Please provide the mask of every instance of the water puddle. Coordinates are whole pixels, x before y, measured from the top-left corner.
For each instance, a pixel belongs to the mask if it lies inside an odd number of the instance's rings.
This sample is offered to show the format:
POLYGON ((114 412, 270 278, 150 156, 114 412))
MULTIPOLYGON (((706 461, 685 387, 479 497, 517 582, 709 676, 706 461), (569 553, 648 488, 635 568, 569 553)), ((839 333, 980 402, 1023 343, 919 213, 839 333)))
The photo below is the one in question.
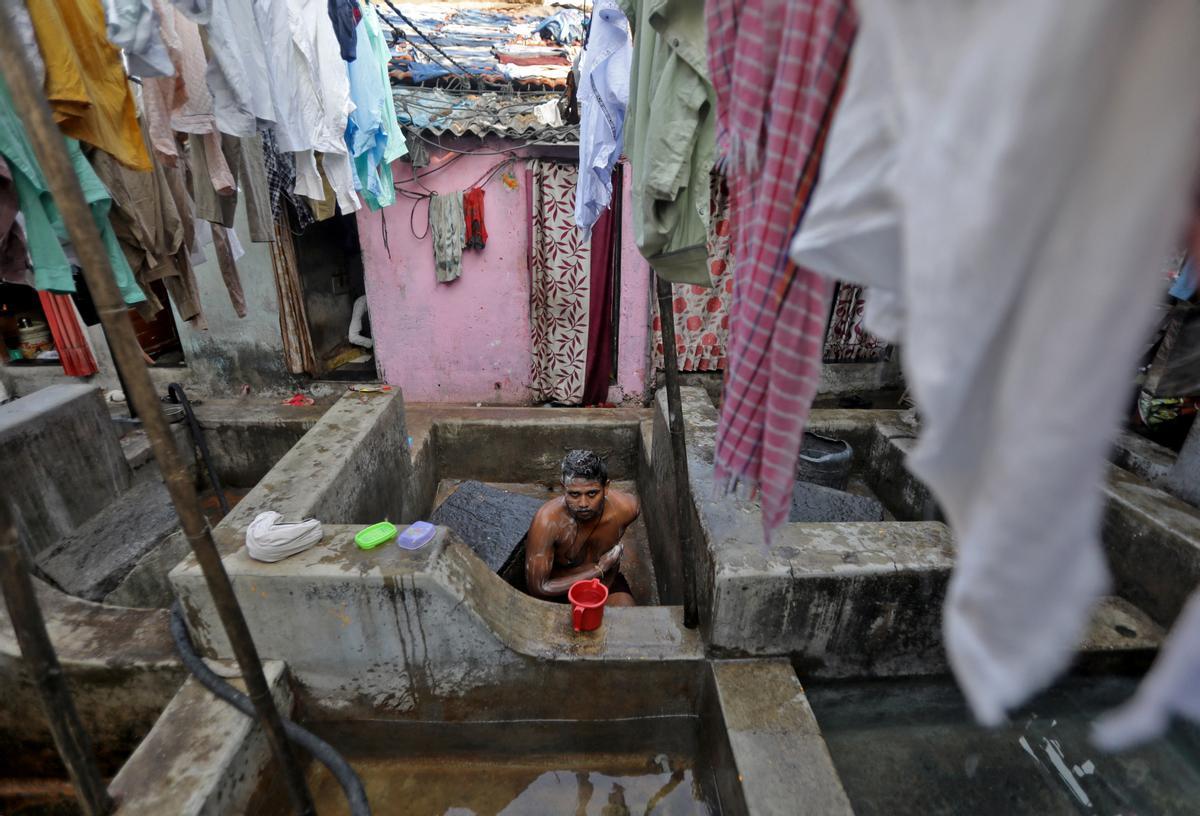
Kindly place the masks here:
MULTIPOLYGON (((373 813, 401 813, 417 816, 508 816, 556 814, 583 816, 718 814, 712 771, 699 758, 699 720, 683 716, 644 720, 587 722, 516 722, 476 724, 363 722, 315 724, 313 729, 340 749, 362 777, 373 813)), ((313 765, 308 776, 318 812, 324 816, 349 813, 339 786, 323 766, 313 765)))

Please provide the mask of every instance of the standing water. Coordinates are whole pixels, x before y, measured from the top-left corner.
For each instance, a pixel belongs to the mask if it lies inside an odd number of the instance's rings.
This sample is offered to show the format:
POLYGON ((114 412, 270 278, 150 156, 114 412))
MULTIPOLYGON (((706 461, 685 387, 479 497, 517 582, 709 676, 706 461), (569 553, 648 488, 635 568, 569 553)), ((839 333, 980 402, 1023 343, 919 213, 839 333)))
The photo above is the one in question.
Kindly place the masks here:
MULTIPOLYGON (((307 726, 342 752, 362 778, 373 813, 418 816, 467 816, 571 814, 582 816, 720 814, 712 770, 701 760, 699 719, 692 717, 663 717, 646 719, 606 721, 515 721, 476 723, 415 723, 372 721, 312 723, 307 726)), ((313 763, 308 775, 317 810, 323 816, 349 814, 341 788, 323 766, 313 763)), ((273 795, 274 802, 286 809, 286 801, 273 795)))

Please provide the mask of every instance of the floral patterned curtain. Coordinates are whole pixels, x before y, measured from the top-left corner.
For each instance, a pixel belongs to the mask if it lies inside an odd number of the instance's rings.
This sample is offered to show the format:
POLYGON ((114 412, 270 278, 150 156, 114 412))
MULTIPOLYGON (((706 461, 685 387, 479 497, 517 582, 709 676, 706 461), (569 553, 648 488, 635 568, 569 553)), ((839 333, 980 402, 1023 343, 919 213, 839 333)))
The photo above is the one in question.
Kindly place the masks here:
POLYGON ((838 285, 826 334, 823 358, 825 362, 875 362, 887 360, 890 355, 889 346, 868 333, 862 326, 862 321, 865 304, 863 289, 856 285, 842 283, 838 285))
POLYGON ((532 213, 531 290, 532 366, 531 387, 545 400, 574 404, 581 403, 585 380, 589 325, 591 248, 574 224, 574 200, 578 170, 576 165, 536 160, 532 164, 532 213))
MULTIPOLYGON (((733 288, 733 263, 730 244, 729 197, 724 177, 716 173, 712 177, 710 219, 706 242, 710 276, 713 282, 712 287, 684 284, 673 284, 673 304, 678 363, 679 371, 715 371, 724 369, 730 310, 733 288)), ((660 317, 655 297, 654 302, 655 313, 652 324, 654 365, 656 369, 663 369, 663 353, 660 317)))

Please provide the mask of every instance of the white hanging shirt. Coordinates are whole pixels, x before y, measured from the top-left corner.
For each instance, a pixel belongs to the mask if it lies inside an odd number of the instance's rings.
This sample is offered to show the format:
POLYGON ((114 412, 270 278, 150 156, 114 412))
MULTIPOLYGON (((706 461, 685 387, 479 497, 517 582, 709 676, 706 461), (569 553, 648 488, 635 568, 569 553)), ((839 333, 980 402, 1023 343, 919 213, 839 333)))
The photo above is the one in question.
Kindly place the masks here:
POLYGON ((587 46, 582 55, 578 93, 580 110, 579 170, 575 206, 575 222, 587 235, 598 218, 610 206, 612 194, 612 172, 621 152, 625 115, 629 100, 632 45, 628 20, 613 0, 597 0, 593 10, 592 25, 587 46))
POLYGON ((277 147, 280 151, 289 152, 312 149, 311 138, 306 132, 296 114, 301 94, 296 85, 298 69, 303 63, 293 36, 288 0, 253 0, 253 9, 263 41, 267 62, 272 69, 268 74, 274 115, 274 129, 277 147))
POLYGON ((212 94, 217 125, 221 133, 242 137, 255 135, 260 124, 266 126, 274 121, 275 114, 270 85, 270 70, 278 70, 276 66, 268 66, 265 47, 251 0, 212 0, 211 19, 207 27, 209 49, 212 55, 207 72, 208 85, 212 94))
POLYGON ((842 105, 833 121, 822 178, 792 251, 794 261, 834 277, 868 285, 867 328, 902 345, 906 377, 923 417, 922 435, 907 464, 935 493, 956 536, 958 555, 946 602, 944 625, 949 660, 979 721, 993 725, 1068 665, 1108 576, 1098 536, 1106 459, 1163 283, 1154 271, 1180 235, 1196 170, 1200 100, 1194 88, 1200 65, 1200 5, 1179 0, 1012 0, 1004 3, 952 0, 860 0, 861 28, 842 105))
POLYGON ((355 190, 355 175, 345 140, 346 124, 354 106, 351 99, 347 63, 341 58, 340 47, 328 16, 326 0, 287 0, 293 37, 299 53, 295 81, 298 98, 295 113, 302 137, 311 142, 311 150, 296 153, 297 175, 296 192, 318 201, 325 198, 313 151, 323 153, 322 166, 343 213, 354 212, 362 206, 355 190))

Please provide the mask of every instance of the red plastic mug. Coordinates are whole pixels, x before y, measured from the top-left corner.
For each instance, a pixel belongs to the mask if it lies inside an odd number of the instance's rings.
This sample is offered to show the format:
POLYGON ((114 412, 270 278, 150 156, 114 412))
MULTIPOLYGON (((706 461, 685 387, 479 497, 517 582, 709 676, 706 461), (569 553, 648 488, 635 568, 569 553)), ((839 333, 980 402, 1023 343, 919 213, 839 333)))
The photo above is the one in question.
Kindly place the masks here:
POLYGON ((608 588, 598 579, 594 578, 575 582, 569 589, 568 598, 572 606, 572 622, 575 631, 589 631, 597 629, 601 624, 605 605, 608 598, 608 588))

